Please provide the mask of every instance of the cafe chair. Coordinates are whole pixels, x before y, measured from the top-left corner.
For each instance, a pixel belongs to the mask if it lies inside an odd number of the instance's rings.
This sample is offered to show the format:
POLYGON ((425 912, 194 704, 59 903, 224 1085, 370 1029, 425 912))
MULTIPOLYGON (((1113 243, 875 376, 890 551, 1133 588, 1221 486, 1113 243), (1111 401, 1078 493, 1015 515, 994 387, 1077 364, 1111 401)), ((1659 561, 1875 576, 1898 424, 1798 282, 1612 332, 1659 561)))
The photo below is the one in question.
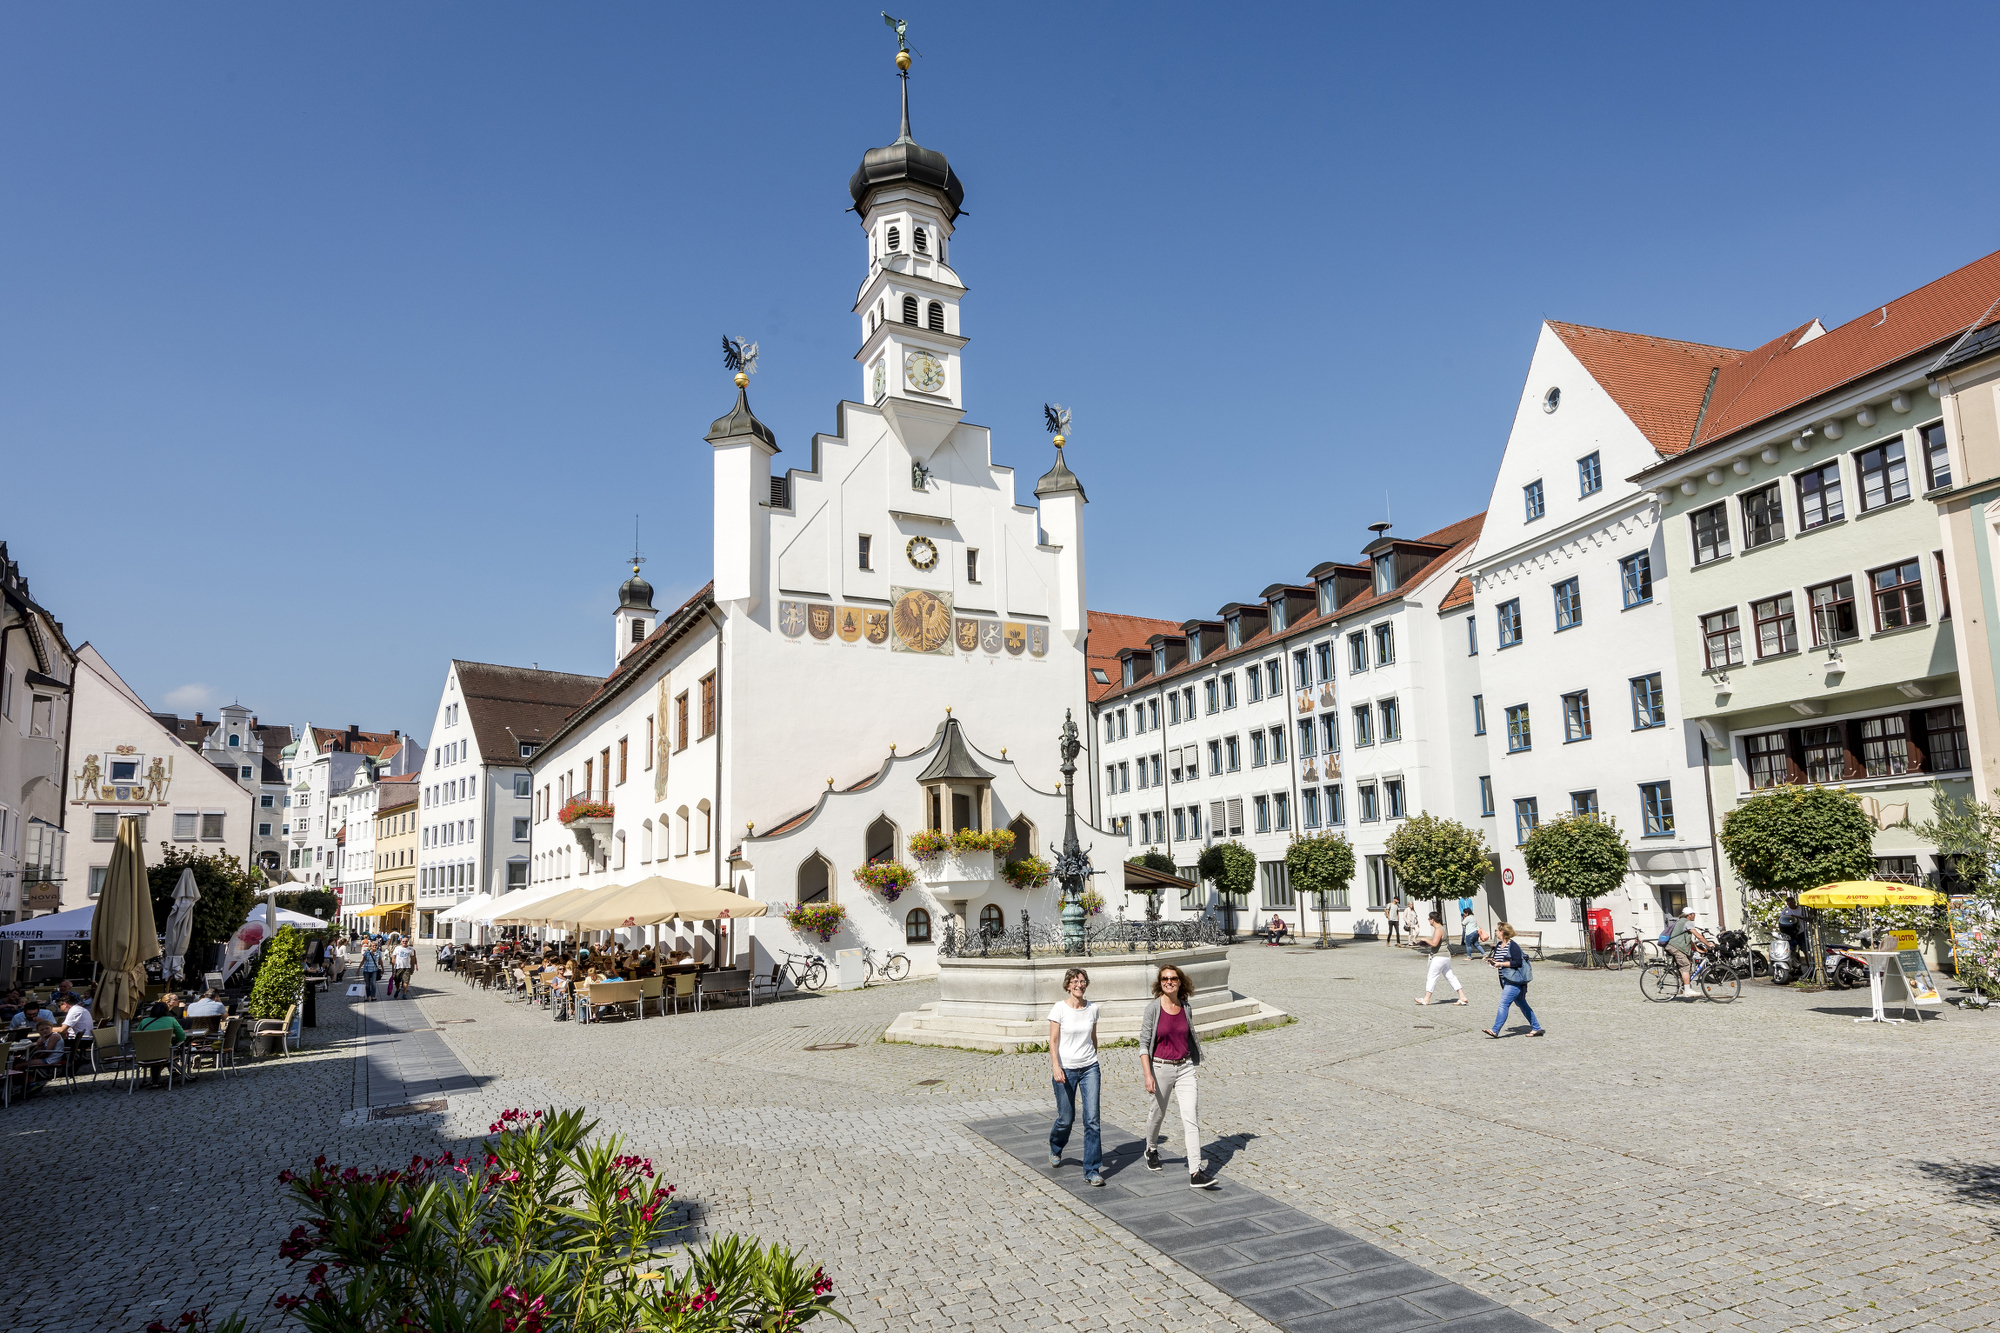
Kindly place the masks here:
POLYGON ((164 1070, 167 1076, 168 1090, 172 1090, 174 1079, 179 1070, 173 1046, 173 1033, 167 1029, 132 1031, 133 1055, 128 1095, 137 1088, 139 1069, 164 1070))
POLYGON ((292 1022, 297 1006, 289 1006, 282 1020, 259 1019, 252 1035, 256 1037, 277 1036, 279 1053, 288 1056, 292 1022))
POLYGON ((90 1054, 93 1074, 130 1067, 134 1058, 131 1052, 121 1046, 118 1040, 115 1022, 108 1022, 98 1026, 93 1030, 90 1054))
POLYGON ((639 979, 640 995, 639 1009, 642 1019, 648 1002, 653 1002, 657 1013, 665 1014, 663 994, 663 978, 656 976, 639 979))
POLYGON ((697 988, 698 975, 690 972, 677 974, 672 977, 673 988, 669 996, 674 1006, 674 1013, 678 1013, 682 1002, 686 1001, 698 1007, 699 999, 697 988))

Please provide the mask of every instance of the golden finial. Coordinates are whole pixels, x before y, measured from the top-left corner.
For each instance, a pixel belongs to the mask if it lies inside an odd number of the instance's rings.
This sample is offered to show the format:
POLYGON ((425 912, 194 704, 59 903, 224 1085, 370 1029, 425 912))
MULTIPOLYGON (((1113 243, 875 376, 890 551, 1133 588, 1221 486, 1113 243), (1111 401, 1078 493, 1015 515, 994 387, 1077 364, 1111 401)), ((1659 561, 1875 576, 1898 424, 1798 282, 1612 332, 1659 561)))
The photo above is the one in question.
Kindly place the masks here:
POLYGON ((948 716, 952 713, 952 706, 947 706, 945 710, 948 716))
POLYGON ((746 834, 754 834, 754 822, 746 822, 746 834))
POLYGON ((826 780, 827 786, 829 790, 834 786, 834 778, 830 776, 826 780))
POLYGON ((1007 752, 1007 747, 1003 746, 1001 752, 1003 760, 1006 758, 1007 752))
POLYGON ((748 375, 742 372, 737 372, 734 377, 734 382, 739 389, 747 388, 748 380, 748 375))
POLYGON ((1066 438, 1063 434, 1058 434, 1053 437, 1053 442, 1056 448, 1060 449, 1066 444, 1066 438))
POLYGON ((911 54, 907 49, 898 51, 895 61, 897 68, 901 71, 908 71, 911 65, 911 54))
POLYGON ((897 743, 891 743, 889 748, 893 756, 897 750, 897 743))

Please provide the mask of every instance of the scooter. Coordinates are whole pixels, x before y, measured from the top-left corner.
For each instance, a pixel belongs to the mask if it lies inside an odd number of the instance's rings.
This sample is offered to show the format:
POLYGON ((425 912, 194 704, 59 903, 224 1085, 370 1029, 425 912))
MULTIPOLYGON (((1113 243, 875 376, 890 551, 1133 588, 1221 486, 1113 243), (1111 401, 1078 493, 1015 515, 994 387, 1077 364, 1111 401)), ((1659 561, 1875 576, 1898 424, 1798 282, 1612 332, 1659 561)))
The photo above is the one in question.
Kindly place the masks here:
POLYGON ((1866 961, 1838 948, 1827 948, 1824 963, 1828 985, 1835 989, 1866 987, 1869 983, 1869 969, 1866 961))
POLYGON ((1769 944, 1771 979, 1776 985, 1788 985, 1801 979, 1807 974, 1806 962, 1809 956, 1802 944, 1796 948, 1791 938, 1782 933, 1774 934, 1769 944))

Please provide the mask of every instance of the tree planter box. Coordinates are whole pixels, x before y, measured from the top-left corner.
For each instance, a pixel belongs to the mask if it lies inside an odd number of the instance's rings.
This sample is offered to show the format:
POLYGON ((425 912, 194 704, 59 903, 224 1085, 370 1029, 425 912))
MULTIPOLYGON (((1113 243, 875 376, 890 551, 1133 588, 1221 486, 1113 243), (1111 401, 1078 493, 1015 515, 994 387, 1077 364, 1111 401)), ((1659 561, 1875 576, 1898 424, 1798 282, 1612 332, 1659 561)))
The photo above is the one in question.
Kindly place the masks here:
POLYGON ((925 884, 940 898, 963 899, 981 895, 997 880, 996 854, 990 851, 945 852, 935 857, 917 862, 919 874, 925 884))

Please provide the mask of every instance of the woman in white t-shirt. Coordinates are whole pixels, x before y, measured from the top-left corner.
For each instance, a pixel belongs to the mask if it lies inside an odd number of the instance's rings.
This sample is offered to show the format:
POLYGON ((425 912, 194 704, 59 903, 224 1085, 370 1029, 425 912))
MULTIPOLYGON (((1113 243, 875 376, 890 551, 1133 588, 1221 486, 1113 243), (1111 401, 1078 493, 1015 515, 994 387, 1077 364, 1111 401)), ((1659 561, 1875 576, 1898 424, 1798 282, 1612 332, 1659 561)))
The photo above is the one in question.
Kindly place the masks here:
POLYGON ((1065 998, 1052 1007, 1048 1016, 1052 1083, 1058 1112, 1049 1138, 1050 1168, 1058 1168, 1081 1102, 1084 1131, 1083 1167, 1087 1184, 1102 1186, 1100 1102, 1100 1076, 1095 1038, 1100 1006, 1084 1002, 1089 980, 1086 970, 1071 967, 1064 975, 1065 998))

